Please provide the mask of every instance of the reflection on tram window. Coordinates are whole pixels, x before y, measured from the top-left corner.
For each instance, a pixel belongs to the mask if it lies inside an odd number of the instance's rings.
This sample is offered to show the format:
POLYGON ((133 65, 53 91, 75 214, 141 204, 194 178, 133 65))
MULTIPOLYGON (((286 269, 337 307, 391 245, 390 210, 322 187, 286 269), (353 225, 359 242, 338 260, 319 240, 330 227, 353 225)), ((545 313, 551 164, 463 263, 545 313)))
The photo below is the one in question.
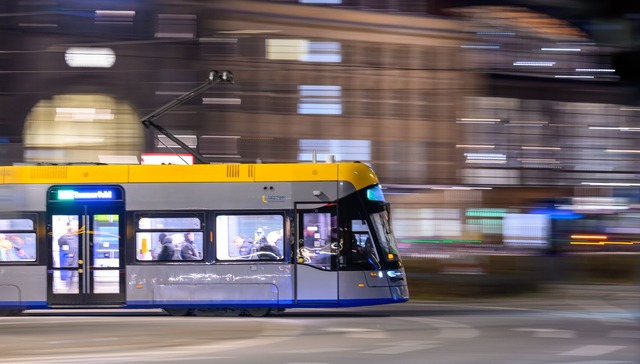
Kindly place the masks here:
POLYGON ((308 264, 321 269, 328 270, 332 269, 332 261, 335 260, 335 256, 339 253, 340 248, 337 244, 338 240, 336 235, 337 231, 335 213, 327 212, 308 212, 303 215, 302 220, 303 236, 301 245, 298 252, 298 259, 299 263, 308 264))
POLYGON ((138 221, 138 230, 136 233, 136 249, 138 261, 202 261, 204 257, 203 247, 204 243, 203 219, 199 216, 194 216, 189 216, 147 216, 141 217, 138 221))
POLYGON ((119 215, 94 215, 93 250, 93 262, 96 267, 113 267, 115 268, 120 266, 119 247, 120 237, 119 230, 119 215))
POLYGON ((0 262, 31 262, 36 260, 36 236, 35 232, 26 232, 34 230, 34 224, 32 220, 28 219, 0 219, 0 262))
POLYGON ((283 215, 218 215, 216 218, 216 258, 222 260, 279 260, 284 258, 284 244, 283 239, 284 219, 283 215))

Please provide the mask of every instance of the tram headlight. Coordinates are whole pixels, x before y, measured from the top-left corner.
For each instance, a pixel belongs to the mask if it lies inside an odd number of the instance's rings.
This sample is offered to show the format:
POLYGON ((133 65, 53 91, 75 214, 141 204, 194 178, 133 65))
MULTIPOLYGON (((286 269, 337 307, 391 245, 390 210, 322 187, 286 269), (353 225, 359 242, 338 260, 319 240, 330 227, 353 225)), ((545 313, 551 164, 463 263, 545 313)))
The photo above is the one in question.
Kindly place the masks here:
POLYGON ((403 277, 403 273, 401 272, 396 271, 392 270, 388 270, 390 271, 387 271, 387 275, 390 279, 390 281, 394 282, 399 281, 404 279, 403 277))

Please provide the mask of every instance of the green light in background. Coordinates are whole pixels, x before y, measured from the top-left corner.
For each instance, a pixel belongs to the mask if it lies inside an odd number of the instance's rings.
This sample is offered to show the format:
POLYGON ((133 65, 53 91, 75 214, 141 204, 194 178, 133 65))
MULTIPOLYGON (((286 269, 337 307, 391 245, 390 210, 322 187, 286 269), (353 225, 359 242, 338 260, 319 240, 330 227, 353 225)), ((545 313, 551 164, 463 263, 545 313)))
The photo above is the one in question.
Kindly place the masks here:
POLYGON ((422 239, 418 239, 410 240, 412 239, 408 239, 406 240, 401 240, 401 243, 421 243, 442 244, 467 243, 476 244, 480 244, 483 242, 480 240, 455 240, 451 239, 435 240, 422 239))
POLYGON ((480 208, 482 209, 468 209, 465 214, 466 216, 471 217, 504 217, 505 213, 506 213, 506 209, 496 209, 488 208, 484 209, 480 208))

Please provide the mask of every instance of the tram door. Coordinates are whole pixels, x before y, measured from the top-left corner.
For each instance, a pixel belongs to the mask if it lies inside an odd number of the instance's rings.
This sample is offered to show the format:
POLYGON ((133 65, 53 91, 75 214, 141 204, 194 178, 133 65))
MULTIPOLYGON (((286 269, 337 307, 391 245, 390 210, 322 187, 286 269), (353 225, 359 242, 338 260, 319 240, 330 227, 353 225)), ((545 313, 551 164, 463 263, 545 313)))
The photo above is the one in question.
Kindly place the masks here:
POLYGON ((297 215, 296 274, 296 303, 300 304, 327 303, 338 300, 338 274, 339 245, 337 234, 337 209, 335 205, 330 206, 314 204, 296 204, 297 215))
POLYGON ((47 231, 49 251, 48 288, 48 300, 50 305, 89 305, 98 306, 121 305, 125 303, 125 272, 123 243, 124 227, 124 207, 123 190, 118 186, 79 187, 59 186, 49 189, 47 231))

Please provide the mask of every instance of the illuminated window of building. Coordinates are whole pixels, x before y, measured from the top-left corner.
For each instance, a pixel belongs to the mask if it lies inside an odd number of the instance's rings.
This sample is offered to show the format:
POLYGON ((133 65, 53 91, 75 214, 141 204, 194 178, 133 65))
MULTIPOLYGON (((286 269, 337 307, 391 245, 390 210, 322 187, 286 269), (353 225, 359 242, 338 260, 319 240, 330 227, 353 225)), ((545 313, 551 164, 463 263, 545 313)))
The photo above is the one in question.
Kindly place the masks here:
POLYGON ((108 48, 73 47, 70 47, 65 53, 65 61, 69 67, 79 67, 110 68, 115 64, 116 56, 113 50, 108 48))
POLYGON ((457 238, 462 236, 462 223, 459 209, 418 208, 399 208, 394 210, 393 229, 401 235, 397 236, 404 239, 433 239, 445 237, 446 238, 457 238))
POLYGON ((332 62, 336 63, 342 61, 342 51, 340 42, 324 41, 312 41, 301 39, 266 39, 266 53, 267 59, 274 60, 286 60, 308 62, 332 62))
POLYGON ((299 93, 298 114, 337 115, 342 114, 342 91, 341 86, 327 85, 299 85, 299 93))
POLYGON ((370 161, 371 157, 371 141, 367 140, 323 140, 303 139, 299 141, 298 161, 311 161, 313 158, 313 152, 315 152, 317 160, 326 160, 327 155, 334 155, 337 161, 370 161))
POLYGON ((68 94, 55 96, 51 99, 40 100, 31 110, 26 119, 24 130, 24 161, 57 163, 74 162, 101 162, 101 156, 138 156, 144 146, 143 128, 135 111, 126 103, 105 95, 90 95, 68 94))

